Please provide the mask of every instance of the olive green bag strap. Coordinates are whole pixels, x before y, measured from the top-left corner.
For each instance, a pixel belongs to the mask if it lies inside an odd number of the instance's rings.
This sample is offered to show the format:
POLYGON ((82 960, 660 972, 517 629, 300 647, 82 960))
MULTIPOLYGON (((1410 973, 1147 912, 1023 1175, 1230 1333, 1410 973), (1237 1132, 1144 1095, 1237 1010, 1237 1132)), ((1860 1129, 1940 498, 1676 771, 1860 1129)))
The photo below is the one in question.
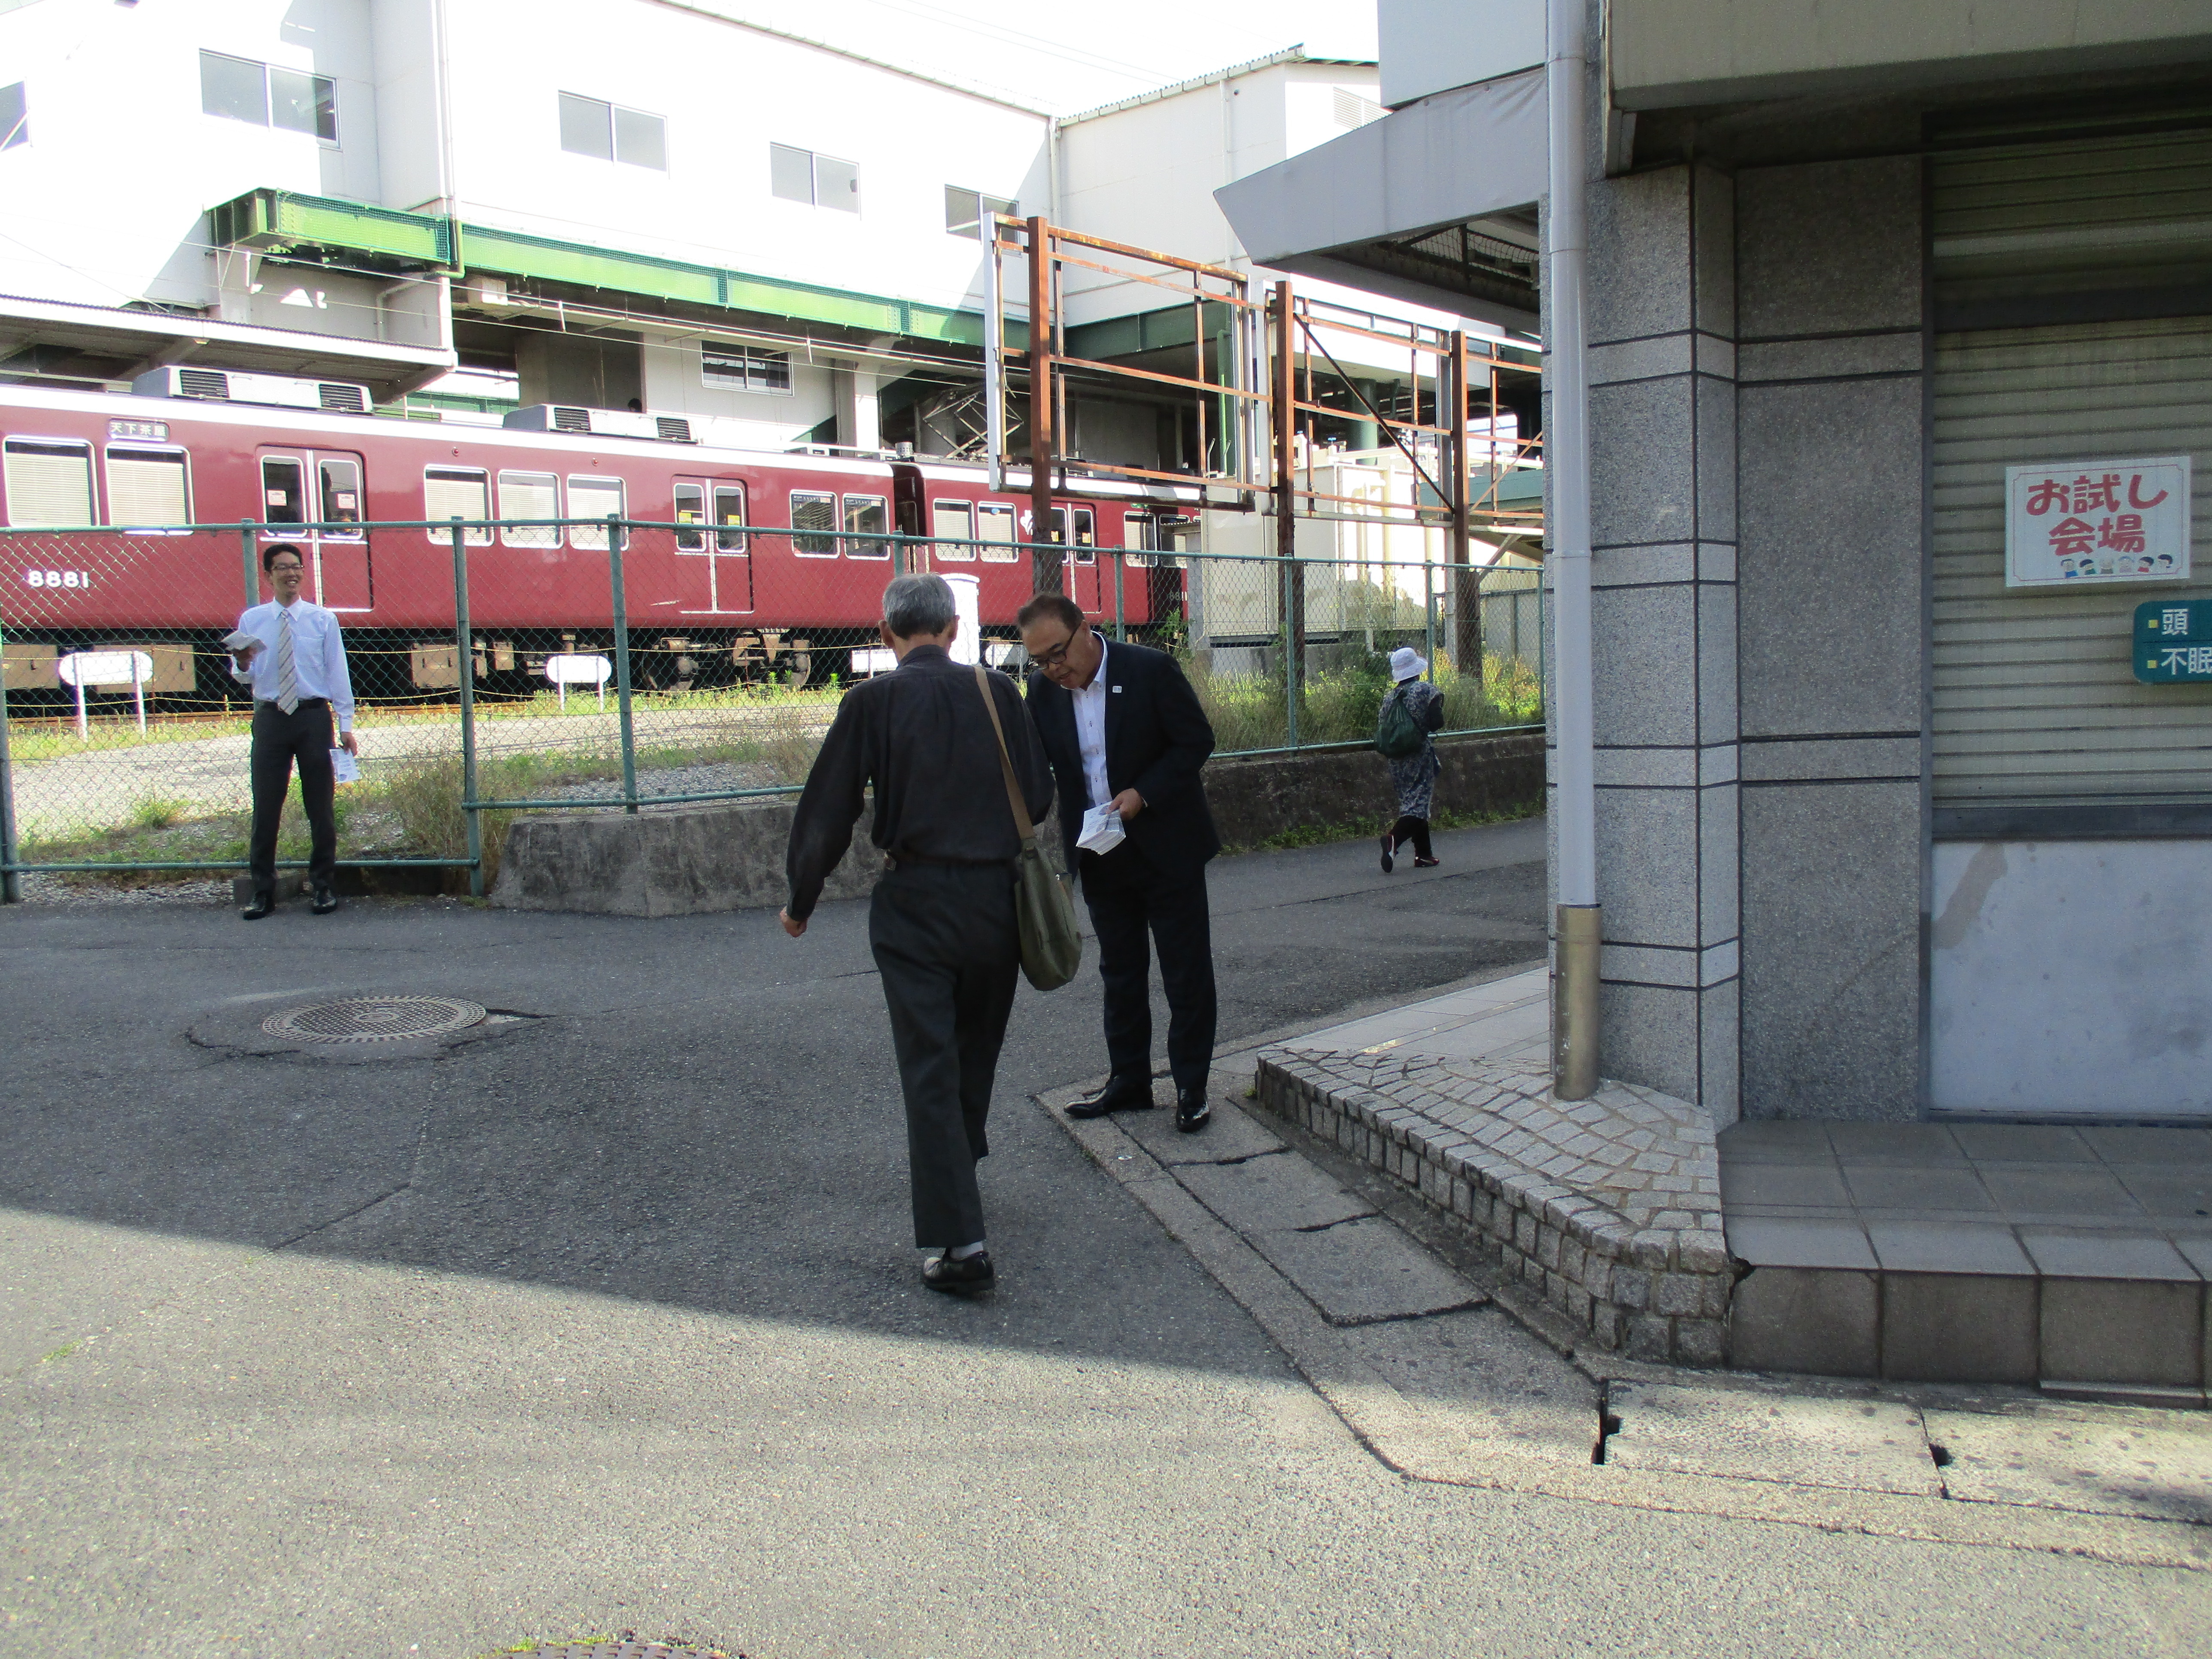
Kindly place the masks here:
POLYGON ((1081 939, 1066 883, 1054 875, 1036 846, 1035 829, 1013 769, 1003 726, 986 670, 978 664, 975 672, 997 737, 1009 800, 1021 838, 1021 850, 1015 861, 1015 896, 1023 973, 1036 988, 1047 992, 1070 982, 1080 969, 1081 939))

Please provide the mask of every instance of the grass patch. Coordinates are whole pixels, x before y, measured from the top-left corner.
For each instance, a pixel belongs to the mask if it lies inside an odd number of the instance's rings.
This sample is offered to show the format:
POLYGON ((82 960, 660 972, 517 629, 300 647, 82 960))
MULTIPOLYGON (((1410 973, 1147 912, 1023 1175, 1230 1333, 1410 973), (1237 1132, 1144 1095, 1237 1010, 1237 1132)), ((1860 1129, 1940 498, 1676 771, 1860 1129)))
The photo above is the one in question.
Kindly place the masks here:
MULTIPOLYGON (((1291 849, 1377 838, 1396 821, 1395 813, 1338 821, 1334 823, 1297 826, 1246 845, 1226 847, 1224 851, 1231 854, 1291 849)), ((1438 830, 1477 827, 1519 821, 1541 813, 1541 802, 1532 802, 1522 807, 1499 811, 1445 811, 1431 818, 1431 829, 1438 830)))
MULTIPOLYGON (((1371 739, 1382 699, 1392 687, 1386 655, 1360 652, 1337 665, 1307 676, 1299 686, 1298 735, 1301 744, 1356 742, 1371 739)), ((1444 698, 1444 733, 1540 724, 1544 719, 1540 685, 1532 668, 1513 659, 1485 658, 1480 686, 1473 674, 1461 675, 1447 653, 1438 653, 1434 681, 1444 698)), ((1185 668, 1213 726, 1219 754, 1284 747, 1287 740, 1285 687, 1280 674, 1215 674, 1192 662, 1185 668)))

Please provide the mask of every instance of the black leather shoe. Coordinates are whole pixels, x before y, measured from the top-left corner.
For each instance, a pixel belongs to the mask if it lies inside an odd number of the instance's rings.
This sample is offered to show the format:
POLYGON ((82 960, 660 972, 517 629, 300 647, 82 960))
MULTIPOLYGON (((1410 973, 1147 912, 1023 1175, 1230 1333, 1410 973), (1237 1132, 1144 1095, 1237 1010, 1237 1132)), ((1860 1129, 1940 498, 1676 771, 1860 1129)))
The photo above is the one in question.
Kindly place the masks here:
POLYGON ((1154 1103, 1149 1079, 1115 1078, 1097 1094, 1070 1103, 1065 1109, 1066 1116, 1076 1119, 1094 1119, 1117 1111, 1152 1109, 1154 1103))
POLYGON ((1381 854, 1380 858, 1380 867, 1384 873, 1392 873, 1395 866, 1395 845, 1391 836, 1386 834, 1380 837, 1381 854))
POLYGON ((972 1294, 988 1288, 996 1281, 994 1270, 987 1249, 959 1261, 947 1255, 931 1257, 925 1261, 921 1273, 926 1287, 951 1294, 972 1294))
POLYGON ((265 894, 255 894, 247 908, 240 913, 242 921, 252 921, 264 918, 272 913, 274 907, 273 896, 265 894))
POLYGON ((1176 1127, 1180 1133, 1190 1133, 1202 1130, 1210 1120, 1210 1107, 1204 1086, 1179 1088, 1177 1093, 1176 1127))
POLYGON ((313 915, 321 915, 331 914, 339 908, 339 900, 331 889, 325 887, 314 890, 311 908, 313 915))

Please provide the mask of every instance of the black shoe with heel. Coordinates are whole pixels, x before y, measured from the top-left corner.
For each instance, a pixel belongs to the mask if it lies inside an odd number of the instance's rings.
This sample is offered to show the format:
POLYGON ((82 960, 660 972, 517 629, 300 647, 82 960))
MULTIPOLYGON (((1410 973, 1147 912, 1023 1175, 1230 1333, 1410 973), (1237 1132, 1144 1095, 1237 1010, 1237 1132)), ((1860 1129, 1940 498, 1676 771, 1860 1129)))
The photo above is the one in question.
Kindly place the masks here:
POLYGON ((1210 1120, 1210 1108, 1204 1085, 1177 1089, 1176 1126, 1179 1133, 1190 1133, 1202 1130, 1210 1120))
POLYGON ((951 1294, 972 1294, 988 1288, 995 1282, 995 1273, 987 1249, 962 1260, 956 1260, 949 1254, 930 1257, 923 1264, 921 1275, 927 1288, 951 1294))

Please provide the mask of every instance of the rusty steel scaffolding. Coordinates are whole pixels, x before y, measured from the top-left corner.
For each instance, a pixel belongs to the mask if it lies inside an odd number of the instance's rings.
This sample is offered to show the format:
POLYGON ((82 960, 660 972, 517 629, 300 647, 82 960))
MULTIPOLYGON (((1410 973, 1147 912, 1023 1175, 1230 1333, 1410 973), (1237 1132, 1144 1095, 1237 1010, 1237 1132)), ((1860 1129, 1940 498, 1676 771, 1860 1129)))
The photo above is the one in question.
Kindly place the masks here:
POLYGON ((1541 508, 1508 504, 1501 487, 1512 472, 1542 464, 1541 437, 1498 437, 1507 379, 1538 375, 1537 364, 1516 359, 1504 342, 1298 295, 1286 280, 1258 296, 1247 272, 1073 232, 1037 216, 1024 220, 998 215, 986 264, 987 454, 994 489, 1006 488, 1009 469, 1023 465, 1032 505, 1033 575, 1038 591, 1060 591, 1062 556, 1054 556, 1054 499, 1082 497, 1086 477, 1198 486, 1203 506, 1274 514, 1291 661, 1303 657, 1303 581, 1294 554, 1299 519, 1348 519, 1443 530, 1447 563, 1457 568, 1454 660, 1478 672, 1481 647, 1472 539, 1479 532, 1540 551, 1541 508), (1072 267, 1166 290, 1193 307, 1193 371, 1186 375, 1070 356, 1062 272, 1072 267), (1119 465, 1066 454, 1067 391, 1071 380, 1092 386, 1121 380, 1191 398, 1200 466, 1196 472, 1119 465), (1414 500, 1398 505, 1323 490, 1316 483, 1317 421, 1369 426, 1406 458, 1415 477, 1414 500), (1331 337, 1406 353, 1407 394, 1403 415, 1380 410, 1328 345, 1331 337), (1026 265, 1025 344, 1012 348, 1002 261, 1011 256, 1026 265), (1018 395, 1027 425, 1026 455, 1009 453, 1006 414, 1018 395), (1225 311, 1225 329, 1208 329, 1208 307, 1225 311), (1325 378, 1350 402, 1323 403, 1325 378), (1474 478, 1478 443, 1484 477, 1474 478))

